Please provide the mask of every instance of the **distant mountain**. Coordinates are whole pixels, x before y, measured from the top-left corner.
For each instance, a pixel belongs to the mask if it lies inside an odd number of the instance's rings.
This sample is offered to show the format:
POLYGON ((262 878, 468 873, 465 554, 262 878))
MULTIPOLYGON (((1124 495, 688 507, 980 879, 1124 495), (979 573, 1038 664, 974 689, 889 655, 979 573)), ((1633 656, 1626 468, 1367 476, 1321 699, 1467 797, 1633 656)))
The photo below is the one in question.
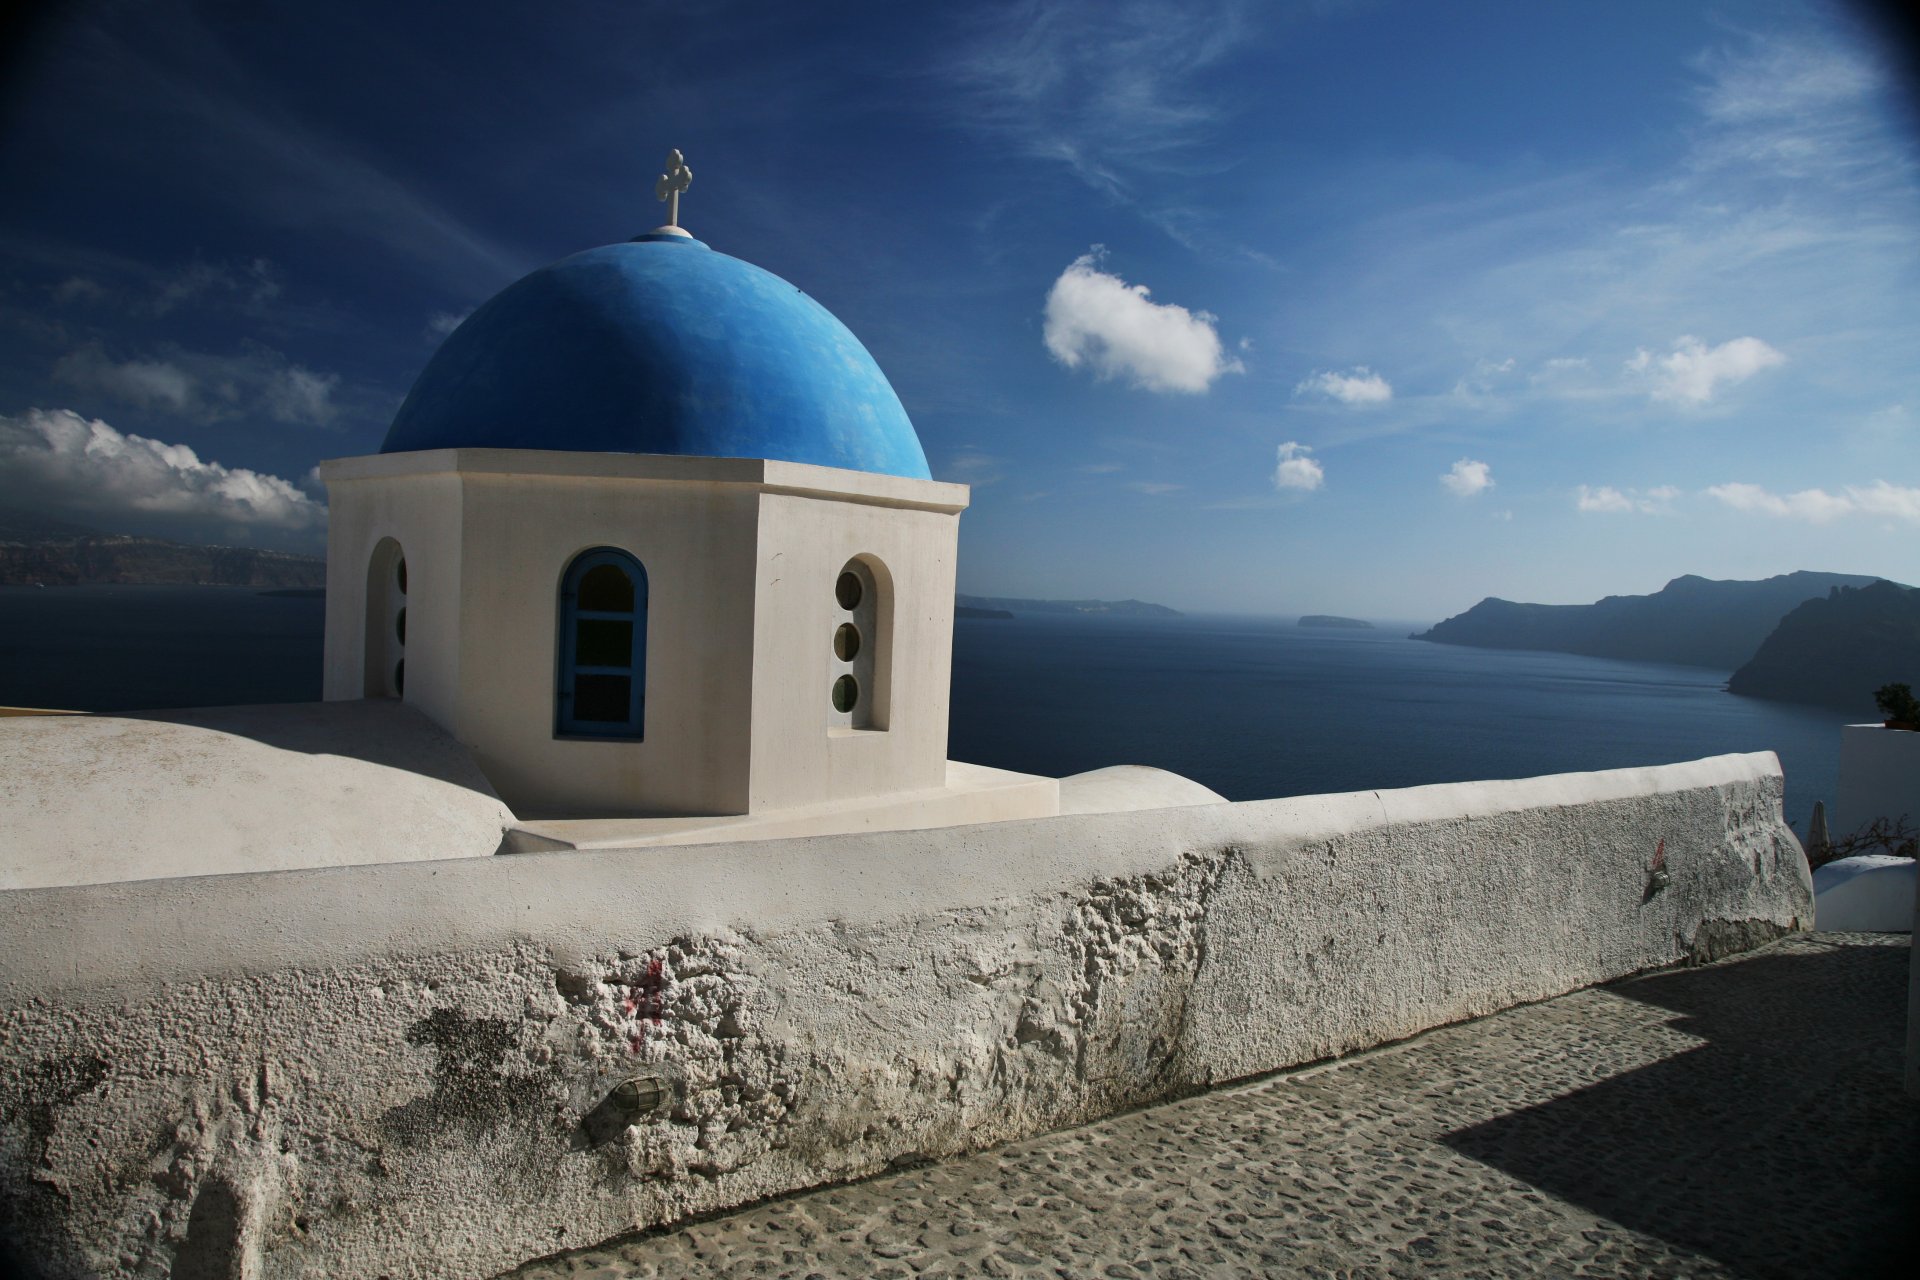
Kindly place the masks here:
POLYGON ((84 584, 227 585, 278 588, 320 588, 326 583, 324 558, 251 548, 184 544, 159 539, 111 534, 29 513, 9 513, 0 518, 0 585, 80 585, 84 584))
POLYGON ((1804 602, 1785 616, 1753 657, 1730 676, 1728 691, 1748 696, 1843 707, 1865 719, 1879 719, 1872 691, 1890 682, 1920 686, 1920 590, 1881 580, 1859 588, 1837 587, 1824 597, 1804 602))
POLYGON ((1373 629, 1373 624, 1367 621, 1333 615, 1306 615, 1298 618, 1297 625, 1301 627, 1314 628, 1347 629, 1373 629))
POLYGON ((1121 616, 1150 616, 1169 617, 1180 616, 1178 611, 1164 606, 1131 599, 1120 601, 1082 600, 1047 600, 956 595, 956 602, 959 607, 972 609, 1002 611, 1014 614, 1095 614, 1121 616))
POLYGON ((1002 609, 988 609, 956 604, 955 618, 967 618, 997 620, 1004 620, 1011 619, 1015 616, 1012 612, 1002 609))
POLYGON ((1676 578, 1654 595, 1608 597, 1590 605, 1538 605, 1490 598, 1412 638, 1475 647, 1546 650, 1630 660, 1695 665, 1730 671, 1747 661, 1789 611, 1838 587, 1864 587, 1877 580, 1866 576, 1801 571, 1757 581, 1717 581, 1689 575, 1676 578))
POLYGON ((0 542, 30 542, 48 538, 55 538, 102 535, 102 530, 50 517, 35 511, 12 511, 0 510, 0 542))

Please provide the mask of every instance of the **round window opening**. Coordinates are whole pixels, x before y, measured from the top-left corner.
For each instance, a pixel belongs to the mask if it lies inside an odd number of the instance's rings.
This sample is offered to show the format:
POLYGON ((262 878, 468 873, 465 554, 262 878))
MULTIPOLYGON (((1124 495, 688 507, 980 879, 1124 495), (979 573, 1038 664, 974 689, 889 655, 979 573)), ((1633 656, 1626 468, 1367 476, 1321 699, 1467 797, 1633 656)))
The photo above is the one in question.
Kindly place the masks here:
POLYGON ((834 635, 834 651, 839 661, 852 662, 861 650, 861 638, 858 629, 850 623, 843 623, 837 629, 834 635))
POLYGON ((407 593, 408 587, 407 567, 404 556, 397 561, 396 568, 396 582, 398 591, 403 595, 407 593))
POLYGON ((836 596, 841 609, 854 610, 861 602, 864 592, 860 577, 851 571, 841 573, 836 585, 836 596))
POLYGON ((403 646, 406 642, 406 609, 403 605, 396 615, 395 625, 397 640, 403 646))
POLYGON ((851 675, 842 675, 832 685, 832 698, 835 711, 843 713, 851 712, 857 703, 859 695, 858 684, 851 675))

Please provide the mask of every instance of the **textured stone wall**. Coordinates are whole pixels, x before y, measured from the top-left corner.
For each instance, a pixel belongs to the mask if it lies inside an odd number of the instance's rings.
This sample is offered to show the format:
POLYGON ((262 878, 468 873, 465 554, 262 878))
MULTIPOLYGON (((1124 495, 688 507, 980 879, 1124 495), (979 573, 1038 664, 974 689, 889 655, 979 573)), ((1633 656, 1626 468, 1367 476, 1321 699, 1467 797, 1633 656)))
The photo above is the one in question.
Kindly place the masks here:
POLYGON ((0 1206, 20 1249, 58 1275, 473 1277, 630 1229, 1006 1140, 1382 1041, 1640 970, 1754 945, 1811 921, 1806 862, 1780 818, 1780 774, 1770 754, 1643 770, 687 850, 572 852, 0 893, 0 1206))

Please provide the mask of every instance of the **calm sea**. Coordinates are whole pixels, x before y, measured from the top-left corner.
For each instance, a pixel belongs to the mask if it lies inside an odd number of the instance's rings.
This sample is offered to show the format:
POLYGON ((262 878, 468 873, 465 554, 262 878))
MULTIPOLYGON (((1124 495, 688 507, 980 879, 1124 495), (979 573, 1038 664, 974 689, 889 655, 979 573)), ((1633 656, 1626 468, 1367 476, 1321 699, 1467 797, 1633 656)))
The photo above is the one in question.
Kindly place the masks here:
MULTIPOLYGON (((1235 800, 1664 763, 1731 751, 1774 750, 1786 769, 1788 818, 1803 832, 1814 799, 1833 799, 1842 713, 1736 697, 1723 691, 1725 672, 1544 653, 1481 650, 1409 641, 1416 624, 1383 624, 1373 631, 1310 630, 1272 619, 1195 616, 1166 619, 1063 618, 960 619, 955 632, 951 752, 956 759, 1056 776, 1122 763, 1156 765, 1192 778, 1235 800)), ((0 704, 106 710, 318 699, 324 601, 236 588, 130 587, 0 588, 0 704)))

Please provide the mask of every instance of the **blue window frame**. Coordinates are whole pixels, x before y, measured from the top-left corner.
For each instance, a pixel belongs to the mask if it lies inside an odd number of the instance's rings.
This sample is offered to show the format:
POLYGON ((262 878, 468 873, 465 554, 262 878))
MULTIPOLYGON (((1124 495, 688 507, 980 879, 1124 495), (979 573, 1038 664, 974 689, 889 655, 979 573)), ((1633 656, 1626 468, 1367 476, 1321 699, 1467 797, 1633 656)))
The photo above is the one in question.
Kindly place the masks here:
POLYGON ((562 582, 556 708, 556 734, 572 736, 643 738, 648 592, 646 572, 638 560, 623 551, 602 547, 580 553, 569 566, 562 582))

